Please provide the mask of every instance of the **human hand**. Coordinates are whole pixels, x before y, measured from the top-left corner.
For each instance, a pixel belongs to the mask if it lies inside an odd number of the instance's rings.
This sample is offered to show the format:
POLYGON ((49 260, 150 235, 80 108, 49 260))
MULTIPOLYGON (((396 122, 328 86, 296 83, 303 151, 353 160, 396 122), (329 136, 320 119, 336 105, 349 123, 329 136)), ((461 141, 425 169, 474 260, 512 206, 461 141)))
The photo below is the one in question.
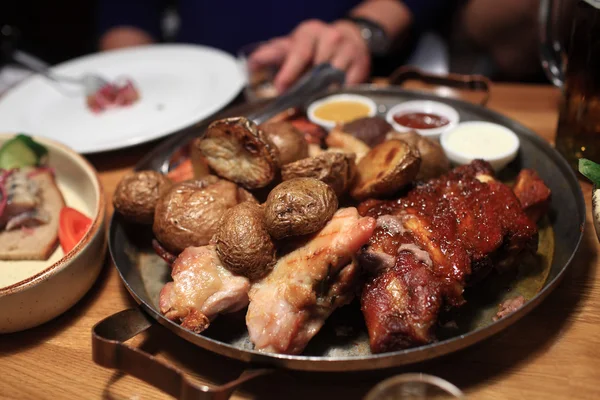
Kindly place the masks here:
POLYGON ((154 42, 153 38, 146 32, 140 29, 132 27, 116 27, 105 33, 100 39, 100 50, 108 50, 129 47, 138 46, 150 44, 154 42))
POLYGON ((280 93, 285 90, 295 82, 305 70, 311 66, 327 62, 346 73, 346 84, 352 84, 362 82, 368 77, 370 70, 370 56, 366 41, 362 38, 359 28, 353 23, 349 21, 340 21, 330 24, 315 20, 310 20, 302 23, 288 36, 271 40, 254 52, 249 61, 251 66, 280 64, 281 67, 275 78, 274 85, 280 93))

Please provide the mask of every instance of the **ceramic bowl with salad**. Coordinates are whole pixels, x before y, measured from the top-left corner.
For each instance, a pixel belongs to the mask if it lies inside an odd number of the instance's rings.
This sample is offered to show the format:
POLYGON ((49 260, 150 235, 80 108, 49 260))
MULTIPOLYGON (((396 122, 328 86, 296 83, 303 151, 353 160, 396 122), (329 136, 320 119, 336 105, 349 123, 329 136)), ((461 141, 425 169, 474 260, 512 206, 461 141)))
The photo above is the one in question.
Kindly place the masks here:
POLYGON ((97 277, 103 262, 106 247, 105 230, 105 203, 102 189, 95 170, 85 159, 63 145, 44 138, 35 138, 22 134, 10 135, 0 134, 0 307, 3 311, 0 315, 0 333, 19 331, 38 325, 51 319, 65 311, 78 301, 89 289, 97 277))

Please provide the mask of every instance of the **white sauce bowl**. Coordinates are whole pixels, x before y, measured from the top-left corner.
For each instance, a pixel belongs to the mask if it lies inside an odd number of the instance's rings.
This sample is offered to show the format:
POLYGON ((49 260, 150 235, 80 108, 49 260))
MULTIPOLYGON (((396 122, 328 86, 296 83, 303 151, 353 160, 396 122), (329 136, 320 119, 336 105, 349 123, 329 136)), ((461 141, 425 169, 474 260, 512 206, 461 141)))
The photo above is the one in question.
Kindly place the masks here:
POLYGON ((455 164, 462 165, 467 164, 476 159, 482 159, 490 163, 495 171, 499 171, 516 158, 520 145, 519 137, 511 130, 504 126, 490 122, 478 121, 462 122, 452 129, 445 132, 441 135, 440 141, 441 145, 449 160, 455 164))
POLYGON ((323 127, 330 130, 334 128, 338 122, 320 118, 314 115, 317 108, 325 104, 341 101, 351 101, 363 104, 369 108, 369 113, 363 117, 372 117, 376 115, 377 111, 377 104, 371 99, 365 96, 349 94, 340 94, 336 95, 332 95, 314 102, 310 104, 307 110, 307 115, 310 121, 323 127))
POLYGON ((443 103, 426 100, 417 100, 400 103, 394 106, 387 112, 386 117, 387 122, 391 124, 397 132, 402 132, 415 131, 421 135, 433 139, 438 139, 442 133, 451 129, 459 123, 460 119, 458 112, 454 108, 443 103), (426 129, 417 129, 404 126, 398 123, 394 120, 394 116, 398 114, 408 114, 410 113, 423 113, 434 114, 448 119, 449 123, 438 128, 426 129))

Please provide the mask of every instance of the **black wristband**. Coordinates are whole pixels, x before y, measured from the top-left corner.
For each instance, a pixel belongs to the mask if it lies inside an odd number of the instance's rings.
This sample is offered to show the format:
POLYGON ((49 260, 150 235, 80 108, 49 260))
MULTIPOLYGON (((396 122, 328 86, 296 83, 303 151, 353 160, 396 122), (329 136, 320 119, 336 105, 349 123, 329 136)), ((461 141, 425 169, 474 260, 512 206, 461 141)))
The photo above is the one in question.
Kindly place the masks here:
POLYGON ((359 27, 361 34, 367 45, 372 55, 379 56, 387 54, 391 45, 390 40, 384 29, 377 23, 369 19, 360 17, 348 16, 343 19, 353 22, 359 27))

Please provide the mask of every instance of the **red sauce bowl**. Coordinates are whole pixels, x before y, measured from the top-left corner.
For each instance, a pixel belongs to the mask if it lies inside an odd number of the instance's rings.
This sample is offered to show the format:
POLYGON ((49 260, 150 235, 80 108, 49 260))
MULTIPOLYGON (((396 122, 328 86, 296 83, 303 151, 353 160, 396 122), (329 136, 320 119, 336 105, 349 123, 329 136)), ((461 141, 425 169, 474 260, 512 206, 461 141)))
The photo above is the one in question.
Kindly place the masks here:
POLYGON ((399 132, 414 131, 424 136, 432 138, 438 139, 442 133, 454 127, 460 120, 458 112, 453 108, 443 103, 439 102, 424 100, 418 100, 414 101, 409 101, 398 104, 389 109, 385 119, 399 132))

